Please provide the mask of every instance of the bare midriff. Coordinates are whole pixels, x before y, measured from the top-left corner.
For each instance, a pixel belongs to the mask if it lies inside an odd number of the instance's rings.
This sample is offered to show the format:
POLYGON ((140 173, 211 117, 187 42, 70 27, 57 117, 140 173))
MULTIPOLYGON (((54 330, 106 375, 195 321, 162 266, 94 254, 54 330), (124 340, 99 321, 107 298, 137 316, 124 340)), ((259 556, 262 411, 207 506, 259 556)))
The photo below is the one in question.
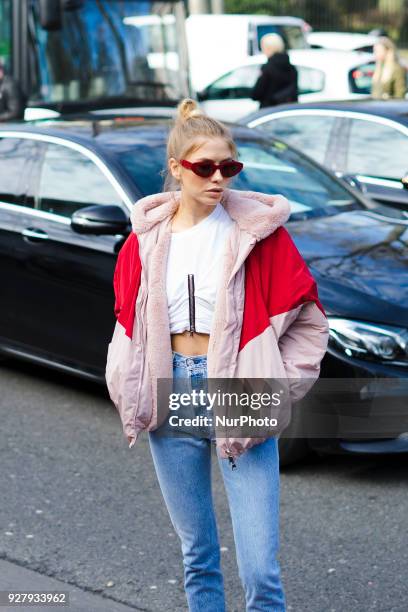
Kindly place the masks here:
POLYGON ((172 350, 187 356, 206 355, 208 350, 209 334, 194 332, 191 336, 190 331, 187 330, 182 333, 171 334, 171 342, 172 350))

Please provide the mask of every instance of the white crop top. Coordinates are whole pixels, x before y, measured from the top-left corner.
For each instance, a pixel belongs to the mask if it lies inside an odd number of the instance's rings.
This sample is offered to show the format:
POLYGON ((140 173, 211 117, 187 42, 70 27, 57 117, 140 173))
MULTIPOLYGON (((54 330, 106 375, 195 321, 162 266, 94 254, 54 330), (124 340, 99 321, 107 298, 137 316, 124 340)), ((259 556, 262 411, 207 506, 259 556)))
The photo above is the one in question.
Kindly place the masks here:
POLYGON ((170 333, 180 333, 190 328, 190 318, 188 280, 188 274, 194 274, 195 316, 195 331, 201 333, 210 333, 216 297, 216 293, 223 264, 223 254, 228 235, 234 223, 221 204, 217 203, 214 210, 204 219, 187 230, 172 233, 167 264, 166 287, 170 328, 170 333))

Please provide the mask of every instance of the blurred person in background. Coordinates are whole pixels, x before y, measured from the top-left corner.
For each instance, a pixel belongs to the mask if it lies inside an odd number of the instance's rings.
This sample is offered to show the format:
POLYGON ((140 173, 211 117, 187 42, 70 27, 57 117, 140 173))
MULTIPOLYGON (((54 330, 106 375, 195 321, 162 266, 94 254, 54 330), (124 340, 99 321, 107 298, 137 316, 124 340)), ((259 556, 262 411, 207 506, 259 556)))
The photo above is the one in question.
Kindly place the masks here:
POLYGON ((376 62, 375 70, 373 76, 371 94, 374 99, 404 98, 406 91, 406 70, 401 64, 398 57, 396 47, 390 38, 383 36, 382 35, 374 46, 374 51, 376 62))
POLYGON ((23 119, 25 110, 26 100, 24 95, 18 82, 10 76, 6 74, 5 66, 2 60, 0 58, 0 121, 8 121, 16 119, 23 119))
POLYGON ((383 28, 376 28, 368 32, 368 35, 373 36, 383 37, 388 37, 388 31, 383 28))
POLYGON ((290 62, 289 56, 285 50, 285 45, 282 37, 273 33, 264 35, 261 39, 260 44, 262 52, 267 56, 268 60, 261 68, 261 73, 252 91, 251 97, 255 100, 259 100, 260 104, 259 108, 276 105, 289 102, 296 102, 298 98, 297 79, 297 70, 290 62))

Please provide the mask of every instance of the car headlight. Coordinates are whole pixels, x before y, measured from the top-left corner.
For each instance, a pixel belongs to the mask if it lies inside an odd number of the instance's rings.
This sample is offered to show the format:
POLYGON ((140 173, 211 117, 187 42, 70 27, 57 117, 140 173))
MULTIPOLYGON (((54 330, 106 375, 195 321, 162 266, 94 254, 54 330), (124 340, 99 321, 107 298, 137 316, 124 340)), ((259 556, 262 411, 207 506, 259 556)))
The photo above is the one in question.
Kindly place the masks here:
POLYGON ((330 337, 329 342, 332 347, 343 351, 347 356, 380 361, 397 365, 408 365, 408 329, 401 328, 380 324, 373 324, 346 319, 332 317, 328 317, 330 332, 330 337))

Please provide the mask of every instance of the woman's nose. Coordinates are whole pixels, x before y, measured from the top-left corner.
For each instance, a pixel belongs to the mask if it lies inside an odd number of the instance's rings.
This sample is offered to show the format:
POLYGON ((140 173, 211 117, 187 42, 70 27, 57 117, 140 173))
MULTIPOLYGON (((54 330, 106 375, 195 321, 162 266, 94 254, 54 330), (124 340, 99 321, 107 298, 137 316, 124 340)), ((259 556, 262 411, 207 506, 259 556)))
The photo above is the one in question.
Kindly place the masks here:
POLYGON ((223 180, 223 177, 221 173, 220 169, 217 169, 213 175, 212 179, 218 181, 223 180))

